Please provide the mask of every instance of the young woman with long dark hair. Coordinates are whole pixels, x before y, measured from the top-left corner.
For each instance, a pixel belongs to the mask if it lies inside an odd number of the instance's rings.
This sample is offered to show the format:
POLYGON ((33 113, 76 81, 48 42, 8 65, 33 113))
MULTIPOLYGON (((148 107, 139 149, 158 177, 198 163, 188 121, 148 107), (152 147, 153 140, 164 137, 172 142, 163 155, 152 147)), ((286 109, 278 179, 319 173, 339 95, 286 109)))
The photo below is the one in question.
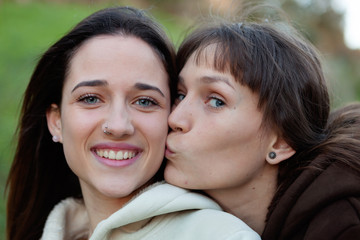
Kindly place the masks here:
POLYGON ((7 238, 13 240, 36 239, 162 239, 235 239, 259 239, 258 235, 236 217, 221 211, 215 202, 205 197, 162 182, 162 166, 168 129, 167 121, 171 104, 171 93, 174 88, 175 68, 175 53, 172 45, 158 24, 140 10, 127 7, 117 7, 98 11, 82 21, 46 51, 38 63, 25 93, 20 121, 18 146, 8 179, 7 238))

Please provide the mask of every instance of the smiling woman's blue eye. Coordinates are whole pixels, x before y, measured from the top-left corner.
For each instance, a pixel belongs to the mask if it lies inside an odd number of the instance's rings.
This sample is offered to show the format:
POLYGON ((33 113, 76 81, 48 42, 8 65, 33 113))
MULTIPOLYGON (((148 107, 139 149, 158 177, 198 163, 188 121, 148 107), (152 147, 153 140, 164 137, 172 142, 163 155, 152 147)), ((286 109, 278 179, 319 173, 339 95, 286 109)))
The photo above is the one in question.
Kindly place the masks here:
POLYGON ((135 104, 139 105, 144 107, 155 106, 159 105, 154 99, 146 97, 147 98, 141 98, 136 101, 135 104))
POLYGON ((213 97, 211 99, 210 97, 209 103, 211 107, 218 108, 223 106, 226 104, 221 100, 217 98, 213 97))
POLYGON ((97 96, 89 94, 85 94, 87 95, 83 95, 78 98, 79 103, 80 102, 83 102, 87 104, 95 104, 100 102, 100 100, 97 96))

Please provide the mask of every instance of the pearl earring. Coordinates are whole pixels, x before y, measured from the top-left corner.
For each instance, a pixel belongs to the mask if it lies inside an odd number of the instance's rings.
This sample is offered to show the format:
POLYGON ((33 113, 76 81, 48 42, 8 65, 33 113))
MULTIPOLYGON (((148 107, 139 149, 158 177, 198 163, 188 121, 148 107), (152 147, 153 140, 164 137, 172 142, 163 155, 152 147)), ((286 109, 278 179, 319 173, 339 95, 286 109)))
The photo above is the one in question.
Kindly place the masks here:
POLYGON ((53 142, 56 142, 54 143, 59 142, 59 137, 55 135, 52 137, 53 142))

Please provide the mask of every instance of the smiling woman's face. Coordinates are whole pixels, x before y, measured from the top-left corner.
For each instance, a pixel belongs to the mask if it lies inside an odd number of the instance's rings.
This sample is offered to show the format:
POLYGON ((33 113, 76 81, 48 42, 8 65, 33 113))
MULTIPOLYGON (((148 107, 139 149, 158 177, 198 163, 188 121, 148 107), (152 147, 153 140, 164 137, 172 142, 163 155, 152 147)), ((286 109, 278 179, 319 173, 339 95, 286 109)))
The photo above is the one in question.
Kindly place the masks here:
POLYGON ((132 193, 151 179, 158 170, 163 159, 166 137, 168 128, 167 121, 170 110, 170 94, 167 74, 159 58, 150 46, 138 38, 126 36, 98 36, 88 41, 80 47, 70 63, 70 70, 65 82, 60 111, 55 104, 47 115, 49 127, 52 134, 58 136, 63 144, 65 156, 69 166, 78 177, 83 191, 96 195, 108 198, 122 198, 132 193), (107 130, 110 134, 103 133, 106 125, 107 130))
POLYGON ((166 156, 168 161, 165 171, 165 179, 171 183, 186 188, 204 190, 212 195, 214 191, 234 188, 247 190, 251 189, 258 176, 264 173, 267 165, 265 159, 271 148, 275 136, 271 131, 264 130, 261 126, 263 114, 258 107, 258 96, 247 87, 237 82, 229 72, 219 72, 212 67, 213 55, 212 48, 205 50, 206 60, 202 59, 198 65, 195 61, 194 53, 188 60, 179 75, 178 96, 177 103, 169 117, 169 124, 172 130, 168 136, 166 156))

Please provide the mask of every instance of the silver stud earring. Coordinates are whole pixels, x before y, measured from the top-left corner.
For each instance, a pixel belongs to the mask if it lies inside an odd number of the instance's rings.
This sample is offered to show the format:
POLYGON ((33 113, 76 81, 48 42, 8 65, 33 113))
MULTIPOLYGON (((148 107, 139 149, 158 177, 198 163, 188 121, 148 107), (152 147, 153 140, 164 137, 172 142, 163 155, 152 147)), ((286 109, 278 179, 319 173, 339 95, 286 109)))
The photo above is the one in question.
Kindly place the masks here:
POLYGON ((269 155, 270 160, 271 159, 275 159, 276 157, 276 153, 274 152, 270 152, 269 155))
POLYGON ((55 135, 52 137, 53 142, 55 142, 55 143, 59 142, 59 137, 55 135))
POLYGON ((108 124, 106 123, 104 127, 103 131, 106 135, 110 135, 111 133, 112 132, 108 131, 108 124))

